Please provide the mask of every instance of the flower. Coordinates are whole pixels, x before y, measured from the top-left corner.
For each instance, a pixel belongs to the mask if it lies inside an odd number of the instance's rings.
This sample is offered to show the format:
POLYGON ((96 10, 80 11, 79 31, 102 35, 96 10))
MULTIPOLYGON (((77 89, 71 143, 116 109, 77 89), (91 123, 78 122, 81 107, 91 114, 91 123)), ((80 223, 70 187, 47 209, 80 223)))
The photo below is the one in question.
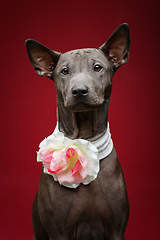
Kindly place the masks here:
POLYGON ((99 171, 99 161, 97 157, 98 151, 96 147, 90 142, 82 139, 78 139, 72 140, 64 136, 64 134, 60 132, 54 133, 46 138, 40 143, 39 148, 40 148, 37 154, 37 161, 43 163, 44 168, 44 172, 48 174, 53 176, 54 180, 57 181, 64 186, 72 188, 76 188, 80 183, 87 185, 96 178, 99 171))

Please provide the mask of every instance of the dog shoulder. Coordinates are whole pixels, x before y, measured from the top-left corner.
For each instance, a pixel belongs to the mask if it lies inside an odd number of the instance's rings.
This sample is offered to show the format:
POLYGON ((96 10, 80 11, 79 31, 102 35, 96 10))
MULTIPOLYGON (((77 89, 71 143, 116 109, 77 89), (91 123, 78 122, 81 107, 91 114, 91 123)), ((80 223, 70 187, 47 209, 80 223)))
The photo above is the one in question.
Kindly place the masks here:
MULTIPOLYGON (((107 194, 108 190, 112 196, 113 195, 117 196, 117 193, 121 193, 122 195, 126 193, 126 188, 123 174, 121 166, 116 153, 114 147, 110 155, 102 160, 101 159, 100 167, 99 178, 100 184, 104 190, 105 188, 107 192, 106 193, 107 194)), ((105 190, 103 191, 105 192, 105 190)))

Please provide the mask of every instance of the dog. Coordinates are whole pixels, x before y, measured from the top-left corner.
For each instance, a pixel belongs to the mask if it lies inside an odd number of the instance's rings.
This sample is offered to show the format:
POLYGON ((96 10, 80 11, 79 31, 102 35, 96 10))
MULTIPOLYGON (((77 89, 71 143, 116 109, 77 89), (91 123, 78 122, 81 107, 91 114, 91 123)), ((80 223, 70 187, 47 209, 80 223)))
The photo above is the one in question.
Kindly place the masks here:
MULTIPOLYGON (((26 47, 29 59, 35 70, 38 75, 47 77, 54 81, 56 87, 57 97, 57 107, 58 131, 71 140, 78 139, 83 139, 93 143, 102 138, 108 127, 108 111, 112 87, 112 78, 117 69, 128 61, 130 44, 130 36, 128 24, 124 23, 118 27, 106 42, 98 49, 92 48, 80 49, 67 52, 63 54, 49 49, 33 39, 26 40, 26 47)), ((124 234, 127 224, 129 216, 129 202, 126 187, 122 170, 114 146, 107 157, 102 156, 100 160, 100 170, 96 179, 86 185, 81 184, 75 189, 63 186, 53 179, 51 175, 44 173, 43 166, 38 190, 33 205, 33 209, 32 213, 33 221, 34 240, 125 240, 124 234)))

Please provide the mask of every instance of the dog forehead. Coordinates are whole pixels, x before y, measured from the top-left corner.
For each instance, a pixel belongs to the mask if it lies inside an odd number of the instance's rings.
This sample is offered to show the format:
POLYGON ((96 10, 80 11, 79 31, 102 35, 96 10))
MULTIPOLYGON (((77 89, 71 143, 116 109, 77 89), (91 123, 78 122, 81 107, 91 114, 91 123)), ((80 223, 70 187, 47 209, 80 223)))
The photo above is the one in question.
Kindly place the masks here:
POLYGON ((104 63, 108 62, 107 59, 103 53, 100 49, 90 48, 85 48, 83 49, 78 49, 66 52, 66 53, 61 54, 58 64, 60 64, 60 65, 67 62, 73 62, 77 61, 79 62, 83 61, 87 59, 96 60, 100 60, 104 62, 104 63))

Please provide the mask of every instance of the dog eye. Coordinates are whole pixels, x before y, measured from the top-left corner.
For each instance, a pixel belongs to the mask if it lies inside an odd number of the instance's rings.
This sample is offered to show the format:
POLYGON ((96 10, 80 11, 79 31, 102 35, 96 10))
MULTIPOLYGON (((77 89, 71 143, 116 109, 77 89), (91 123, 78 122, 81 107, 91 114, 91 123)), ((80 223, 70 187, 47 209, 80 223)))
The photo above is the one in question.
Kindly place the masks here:
POLYGON ((62 69, 61 73, 64 75, 67 75, 69 73, 68 68, 63 68, 65 69, 62 69))
POLYGON ((103 67, 98 64, 97 63, 94 67, 94 71, 98 72, 101 71, 102 68, 103 67))

